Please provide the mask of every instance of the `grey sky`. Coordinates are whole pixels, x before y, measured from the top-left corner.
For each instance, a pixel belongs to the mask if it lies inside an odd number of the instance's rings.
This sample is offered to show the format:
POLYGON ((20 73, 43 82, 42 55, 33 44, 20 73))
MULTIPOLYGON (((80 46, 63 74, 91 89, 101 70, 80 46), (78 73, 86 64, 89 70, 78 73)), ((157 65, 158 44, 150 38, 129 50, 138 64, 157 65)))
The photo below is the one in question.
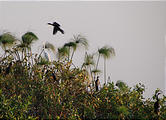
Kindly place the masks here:
MULTIPOLYGON (((164 90, 164 38, 166 34, 166 2, 4 2, 0 1, 0 32, 5 30, 13 33, 19 38, 24 32, 31 31, 37 34, 40 40, 34 45, 36 50, 43 41, 48 41, 52 43, 57 47, 61 46, 66 42, 70 40, 74 34, 81 34, 87 37, 90 45, 89 49, 89 53, 95 52, 99 48, 105 45, 108 45, 114 47, 116 51, 116 57, 108 61, 107 62, 107 76, 111 75, 111 79, 115 82, 118 80, 122 80, 130 86, 134 85, 140 82, 146 85, 146 96, 151 95, 154 91, 154 89, 159 88, 164 90), (52 22, 55 21, 60 23, 65 32, 65 35, 58 33, 54 37, 52 34, 52 27, 48 26, 46 22, 52 22)), ((85 52, 77 52, 75 58, 75 62, 79 67, 79 64, 83 58, 85 52)), ((102 67, 103 62, 101 59, 100 69, 104 69, 102 67)), ((101 81, 103 78, 101 74, 101 81)))

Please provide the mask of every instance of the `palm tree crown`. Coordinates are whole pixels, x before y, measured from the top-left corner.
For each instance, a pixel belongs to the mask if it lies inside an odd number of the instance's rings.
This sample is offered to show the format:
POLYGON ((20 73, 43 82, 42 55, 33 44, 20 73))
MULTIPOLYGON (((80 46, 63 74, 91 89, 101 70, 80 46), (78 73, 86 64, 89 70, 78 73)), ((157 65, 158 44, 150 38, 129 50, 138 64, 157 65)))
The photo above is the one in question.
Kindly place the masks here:
POLYGON ((2 49, 6 50, 6 47, 10 47, 11 46, 17 41, 16 37, 12 35, 12 34, 8 32, 9 33, 5 33, 1 35, 0 36, 0 45, 2 45, 2 49))
POLYGON ((99 54, 103 56, 105 58, 110 58, 110 57, 115 55, 115 51, 114 48, 106 46, 103 47, 99 49, 98 50, 99 54))
POLYGON ((22 42, 26 47, 30 47, 30 46, 33 42, 34 41, 38 40, 38 37, 32 32, 29 32, 25 33, 22 37, 22 42))
POLYGON ((104 80, 106 85, 106 59, 110 58, 111 56, 115 56, 115 52, 114 48, 106 46, 103 47, 99 49, 98 50, 98 55, 99 53, 96 65, 96 69, 97 69, 100 57, 101 55, 104 59, 104 80))
POLYGON ((55 52, 55 46, 52 44, 48 42, 46 42, 44 46, 44 48, 52 51, 53 52, 55 52))
POLYGON ((67 47, 63 46, 64 47, 58 48, 58 55, 57 53, 58 57, 59 60, 64 58, 65 57, 69 55, 69 49, 67 47))
POLYGON ((73 40, 74 40, 76 44, 84 46, 86 49, 88 47, 88 43, 86 38, 83 36, 79 34, 80 35, 74 35, 73 40))

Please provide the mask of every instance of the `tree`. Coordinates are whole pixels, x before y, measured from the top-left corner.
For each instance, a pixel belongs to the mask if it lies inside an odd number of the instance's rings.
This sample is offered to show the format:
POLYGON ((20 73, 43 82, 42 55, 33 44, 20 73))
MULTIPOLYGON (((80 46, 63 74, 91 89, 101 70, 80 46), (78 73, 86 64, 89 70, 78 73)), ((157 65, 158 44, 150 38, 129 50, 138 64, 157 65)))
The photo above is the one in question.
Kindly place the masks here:
POLYGON ((58 48, 58 54, 57 52, 58 60, 60 60, 68 56, 69 54, 69 49, 67 47, 63 46, 64 47, 58 48))
POLYGON ((103 47, 99 49, 98 50, 98 57, 96 65, 96 69, 97 69, 100 58, 101 55, 104 59, 104 81, 106 85, 106 59, 110 58, 111 56, 115 56, 115 52, 114 48, 106 46, 103 47))
POLYGON ((74 54, 78 47, 84 46, 86 49, 88 47, 88 43, 85 37, 84 37, 79 34, 80 35, 74 35, 74 37, 70 40, 73 40, 69 42, 64 44, 64 46, 58 50, 59 52, 58 57, 60 57, 59 55, 61 54, 61 58, 62 56, 67 55, 68 59, 68 61, 72 61, 74 54))
POLYGON ((28 53, 32 53, 31 48, 32 43, 37 40, 38 40, 38 37, 32 32, 28 32, 23 35, 21 40, 20 41, 20 45, 19 43, 18 48, 21 48, 22 52, 22 60, 23 58, 23 53, 25 57, 26 53, 27 49, 28 51, 28 53))
POLYGON ((0 36, 0 44, 2 48, 5 52, 6 55, 7 46, 9 49, 13 44, 14 46, 14 44, 17 40, 15 36, 8 32, 9 33, 5 33, 1 35, 0 36))
POLYGON ((18 47, 25 49, 23 50, 30 49, 31 49, 31 46, 34 41, 38 40, 38 37, 32 32, 28 32, 23 35, 21 40, 20 41, 20 45, 19 43, 18 47))
POLYGON ((94 54, 87 54, 86 52, 84 63, 83 62, 82 69, 84 66, 86 70, 89 71, 90 76, 92 79, 92 85, 94 85, 94 82, 92 74, 92 66, 96 65, 95 64, 93 57, 94 57, 94 54))
POLYGON ((72 47, 73 51, 75 51, 77 46, 76 47, 76 43, 74 42, 67 42, 69 43, 65 43, 64 46, 65 48, 66 46, 66 50, 67 48, 69 52, 68 53, 68 61, 70 61, 70 52, 72 47))
POLYGON ((74 35, 73 40, 75 43, 75 47, 73 49, 72 56, 71 54, 71 59, 69 60, 72 60, 75 52, 77 48, 83 46, 86 50, 88 46, 88 44, 87 39, 83 36, 79 34, 80 35, 74 35))

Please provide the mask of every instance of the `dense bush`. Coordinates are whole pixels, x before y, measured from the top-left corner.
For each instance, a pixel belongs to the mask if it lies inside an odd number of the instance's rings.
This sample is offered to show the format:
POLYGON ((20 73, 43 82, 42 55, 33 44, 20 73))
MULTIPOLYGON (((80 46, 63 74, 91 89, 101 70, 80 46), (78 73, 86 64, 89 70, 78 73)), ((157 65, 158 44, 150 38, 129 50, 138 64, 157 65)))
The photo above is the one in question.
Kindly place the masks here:
MULTIPOLYGON (((143 94, 145 89, 143 84, 138 84, 132 88, 128 87, 125 83, 121 82, 115 83, 117 84, 111 83, 105 84, 99 91, 95 91, 95 87, 89 83, 94 81, 90 81, 89 66, 92 62, 87 54, 87 60, 81 68, 73 67, 72 59, 72 55, 70 60, 68 52, 66 57, 60 58, 62 49, 59 49, 59 59, 55 61, 50 62, 46 60, 39 55, 32 55, 30 47, 27 42, 26 44, 22 43, 17 47, 13 47, 13 49, 6 49, 6 41, 5 44, 5 52, 0 61, 0 118, 7 119, 142 119, 157 119, 164 120, 166 117, 166 103, 165 105, 166 97, 164 95, 159 98, 160 109, 158 113, 154 112, 154 105, 157 99, 156 94, 160 93, 161 91, 157 89, 152 98, 148 99, 143 99, 143 94), (88 65, 85 68, 84 65, 88 65)), ((93 72, 94 78, 97 73, 93 72)), ((65 53, 63 50, 63 57, 65 53)), ((30 35, 34 35, 31 32, 30 35)), ((0 37, 0 43, 2 38, 0 37)), ((33 37, 37 38, 36 36, 33 37)))
MULTIPOLYGON (((35 64, 32 66, 26 62, 26 58, 22 61, 12 61, 8 58, 5 59, 1 61, 0 86, 0 118, 24 119, 33 118, 66 119, 157 119, 155 118, 162 119, 166 118, 166 107, 164 103, 166 98, 164 95, 160 100, 160 111, 158 115, 154 113, 154 102, 151 98, 146 100, 143 98, 144 86, 140 84, 136 85, 134 88, 130 88, 126 85, 122 85, 118 87, 114 83, 110 83, 102 87, 100 91, 96 92, 92 90, 91 92, 87 90, 86 84, 88 80, 88 76, 86 70, 82 70, 78 68, 70 68, 71 62, 55 62, 55 61, 48 65, 41 65, 35 64), (10 73, 6 73, 6 70, 10 66, 10 73)), ((157 89, 156 92, 160 92, 157 89)))

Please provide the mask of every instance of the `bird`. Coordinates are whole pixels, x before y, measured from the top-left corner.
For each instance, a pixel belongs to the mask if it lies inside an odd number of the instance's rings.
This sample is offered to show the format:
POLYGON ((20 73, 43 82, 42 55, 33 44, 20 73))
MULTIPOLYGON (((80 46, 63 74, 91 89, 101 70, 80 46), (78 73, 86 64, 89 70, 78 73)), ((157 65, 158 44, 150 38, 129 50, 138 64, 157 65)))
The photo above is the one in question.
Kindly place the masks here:
POLYGON ((159 104, 159 97, 158 99, 159 94, 162 94, 160 92, 155 94, 156 100, 156 102, 154 104, 154 111, 157 115, 158 114, 160 105, 159 104))
POLYGON ((60 27, 60 25, 56 22, 52 22, 54 23, 48 23, 48 25, 50 25, 54 26, 53 31, 53 35, 54 35, 58 32, 56 31, 60 31, 63 35, 64 33, 64 32, 60 27))
POLYGON ((46 61, 51 62, 51 58, 49 53, 46 51, 45 42, 43 42, 43 47, 44 59, 45 57, 46 61))
POLYGON ((99 91, 99 87, 100 81, 99 80, 99 76, 97 76, 97 80, 95 82, 96 91, 99 91))

